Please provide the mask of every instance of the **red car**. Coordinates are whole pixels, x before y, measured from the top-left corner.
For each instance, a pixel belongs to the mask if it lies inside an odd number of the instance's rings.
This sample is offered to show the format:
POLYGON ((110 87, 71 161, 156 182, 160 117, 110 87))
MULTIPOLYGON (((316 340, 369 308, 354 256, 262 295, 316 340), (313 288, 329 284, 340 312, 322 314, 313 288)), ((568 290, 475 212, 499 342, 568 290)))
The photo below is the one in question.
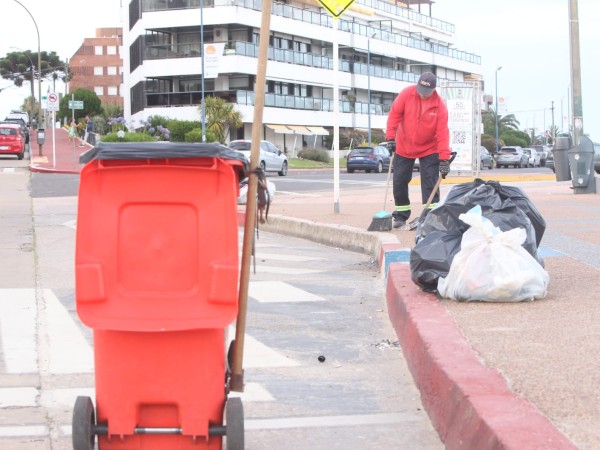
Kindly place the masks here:
POLYGON ((0 155, 16 155, 19 160, 23 159, 25 150, 25 138, 22 133, 20 125, 9 123, 2 123, 0 126, 0 155))

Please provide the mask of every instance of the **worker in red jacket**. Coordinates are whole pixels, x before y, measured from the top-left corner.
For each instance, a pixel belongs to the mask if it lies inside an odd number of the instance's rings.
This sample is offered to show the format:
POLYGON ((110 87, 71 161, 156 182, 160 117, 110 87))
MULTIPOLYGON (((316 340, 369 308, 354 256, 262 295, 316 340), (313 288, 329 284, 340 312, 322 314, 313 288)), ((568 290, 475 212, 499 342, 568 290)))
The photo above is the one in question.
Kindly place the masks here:
MULTIPOLYGON (((395 152, 393 163, 393 191, 395 206, 393 227, 398 228, 404 225, 412 213, 408 186, 412 176, 415 159, 419 158, 420 168, 422 201, 425 205, 440 175, 444 178, 449 173, 450 167, 449 161, 450 157, 448 119, 448 112, 445 103, 435 90, 437 81, 436 76, 430 72, 425 72, 420 77, 417 84, 403 89, 393 102, 388 117, 386 135, 390 152, 395 152)), ((431 209, 439 202, 439 189, 430 203, 431 209)))

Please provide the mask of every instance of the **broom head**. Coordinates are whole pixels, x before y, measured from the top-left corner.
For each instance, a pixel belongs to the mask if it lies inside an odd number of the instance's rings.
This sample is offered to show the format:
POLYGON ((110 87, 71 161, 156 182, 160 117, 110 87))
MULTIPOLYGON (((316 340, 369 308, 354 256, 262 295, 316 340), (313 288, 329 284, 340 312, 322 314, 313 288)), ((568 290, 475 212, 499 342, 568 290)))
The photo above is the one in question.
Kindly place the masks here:
POLYGON ((366 231, 392 231, 392 223, 393 221, 392 214, 387 212, 384 210, 374 215, 374 216, 370 225, 366 231))

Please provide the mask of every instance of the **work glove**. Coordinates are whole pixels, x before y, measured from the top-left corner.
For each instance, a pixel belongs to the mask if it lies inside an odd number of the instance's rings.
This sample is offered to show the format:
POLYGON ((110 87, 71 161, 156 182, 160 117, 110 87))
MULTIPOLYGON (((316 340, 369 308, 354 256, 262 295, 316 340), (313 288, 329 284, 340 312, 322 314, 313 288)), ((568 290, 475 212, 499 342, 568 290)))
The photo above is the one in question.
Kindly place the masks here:
POLYGON ((450 172, 450 162, 447 160, 440 160, 439 163, 439 171, 443 179, 445 179, 447 174, 450 172))
POLYGON ((387 147, 390 154, 391 156, 394 152, 395 154, 396 144, 395 140, 390 140, 392 141, 387 142, 387 147))

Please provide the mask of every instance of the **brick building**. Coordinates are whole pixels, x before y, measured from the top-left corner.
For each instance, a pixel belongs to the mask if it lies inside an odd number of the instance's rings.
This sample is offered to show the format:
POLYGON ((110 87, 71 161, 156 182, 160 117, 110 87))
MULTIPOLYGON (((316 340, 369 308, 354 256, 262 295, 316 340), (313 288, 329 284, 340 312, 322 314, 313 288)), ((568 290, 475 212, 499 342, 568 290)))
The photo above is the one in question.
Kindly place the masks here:
POLYGON ((123 83, 123 61, 121 56, 122 40, 122 28, 97 28, 95 38, 85 38, 83 43, 71 58, 69 63, 72 75, 68 88, 70 93, 79 88, 83 88, 96 92, 103 105, 113 104, 123 107, 123 96, 121 91, 123 83))

